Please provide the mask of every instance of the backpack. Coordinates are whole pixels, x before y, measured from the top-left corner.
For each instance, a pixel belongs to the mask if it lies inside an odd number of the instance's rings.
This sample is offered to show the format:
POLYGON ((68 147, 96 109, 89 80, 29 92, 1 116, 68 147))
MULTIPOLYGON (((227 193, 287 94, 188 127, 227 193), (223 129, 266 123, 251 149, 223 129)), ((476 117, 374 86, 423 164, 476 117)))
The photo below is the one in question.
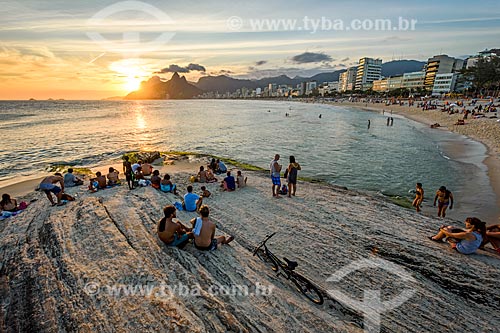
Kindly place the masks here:
POLYGON ((288 193, 288 189, 286 185, 283 185, 279 193, 283 195, 286 195, 288 193))

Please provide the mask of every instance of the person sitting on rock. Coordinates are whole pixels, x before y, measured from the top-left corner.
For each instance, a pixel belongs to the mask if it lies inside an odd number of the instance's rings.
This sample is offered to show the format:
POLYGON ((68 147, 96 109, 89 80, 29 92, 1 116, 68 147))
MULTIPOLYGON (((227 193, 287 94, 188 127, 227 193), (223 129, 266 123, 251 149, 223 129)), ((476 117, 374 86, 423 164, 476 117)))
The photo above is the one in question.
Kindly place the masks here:
POLYGON ((201 186, 201 197, 203 197, 207 198, 211 196, 211 192, 208 190, 207 190, 205 186, 201 186))
POLYGON ((174 246, 179 248, 183 248, 194 236, 190 228, 186 227, 179 221, 173 221, 174 218, 176 218, 176 208, 172 205, 168 205, 163 208, 164 216, 159 222, 157 229, 158 237, 168 246, 174 246))
POLYGON ((227 175, 222 182, 221 186, 224 188, 224 191, 234 191, 236 187, 236 185, 234 177, 232 176, 230 171, 228 171, 226 175, 227 175))
POLYGON ((138 167, 137 167, 134 173, 134 178, 137 180, 145 179, 143 174, 142 171, 142 167, 140 166, 138 167))
POLYGON ((64 176, 64 183, 66 187, 71 187, 76 186, 83 185, 83 180, 77 177, 73 174, 73 169, 71 168, 69 168, 67 173, 64 176))
POLYGON ((119 171, 115 169, 112 167, 110 167, 108 171, 107 177, 109 186, 113 186, 119 184, 120 184, 119 176, 119 171))
POLYGON ((135 173, 137 169, 137 168, 141 167, 143 162, 141 161, 143 160, 138 160, 136 163, 132 164, 132 172, 135 173))
POLYGON ((195 247, 199 250, 204 251, 209 251, 216 250, 220 244, 228 244, 235 239, 233 236, 225 237, 227 236, 215 236, 216 226, 209 218, 209 207, 206 205, 201 206, 199 211, 201 217, 195 218, 190 221, 193 226, 194 242, 195 247))
POLYGON ((458 252, 464 254, 471 254, 476 252, 476 251, 481 245, 486 235, 486 230, 485 223, 474 217, 468 217, 465 221, 465 229, 458 228, 450 226, 441 226, 439 232, 434 236, 428 238, 433 241, 440 242, 444 239, 458 252))
POLYGON ((169 174, 165 174, 164 178, 163 179, 160 184, 160 190, 163 192, 171 192, 177 195, 176 186, 176 185, 171 182, 169 174))
POLYGON ((10 195, 5 193, 5 194, 2 195, 2 198, 0 202, 0 208, 2 211, 15 212, 19 210, 18 205, 16 199, 11 198, 10 195))
POLYGON ((208 169, 204 172, 206 172, 206 182, 208 183, 217 182, 217 179, 211 169, 208 169))
POLYGON ((243 176, 241 171, 239 169, 237 172, 236 182, 238 186, 238 188, 242 188, 246 186, 247 181, 247 177, 245 177, 243 176))
POLYGON ((192 212, 197 211, 200 209, 202 202, 202 197, 194 193, 192 193, 193 189, 193 188, 190 184, 187 188, 187 192, 184 196, 183 208, 187 211, 192 212))
POLYGON ((143 175, 145 176, 149 176, 151 175, 153 171, 153 167, 148 163, 146 162, 141 165, 143 175))
POLYGON ((486 227, 486 236, 482 243, 480 248, 483 249, 486 244, 491 243, 493 247, 498 254, 500 254, 500 224, 495 224, 497 225, 493 225, 486 227))
POLYGON ((152 187, 156 189, 160 189, 161 187, 161 179, 160 175, 159 170, 154 170, 152 175, 151 178, 152 187))
POLYGON ((96 173, 96 177, 90 179, 89 190, 93 192, 95 192, 99 189, 105 189, 107 185, 106 177, 102 175, 103 174, 99 171, 97 172, 96 173))

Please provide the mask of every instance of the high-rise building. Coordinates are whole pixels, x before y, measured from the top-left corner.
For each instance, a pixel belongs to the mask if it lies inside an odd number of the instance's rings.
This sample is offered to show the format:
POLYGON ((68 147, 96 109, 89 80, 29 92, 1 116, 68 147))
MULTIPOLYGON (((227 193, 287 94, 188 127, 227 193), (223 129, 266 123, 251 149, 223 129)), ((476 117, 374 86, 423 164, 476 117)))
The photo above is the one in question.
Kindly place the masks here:
POLYGON ((429 58, 426 67, 426 72, 424 84, 427 90, 432 90, 433 88, 436 75, 441 74, 455 73, 460 71, 464 65, 464 60, 454 58, 447 55, 438 55, 431 58, 429 58))
POLYGON ((369 58, 365 57, 360 59, 357 69, 355 88, 357 90, 367 90, 373 86, 373 81, 381 79, 381 71, 382 59, 377 59, 369 58))
POLYGON ((344 72, 340 74, 339 79, 339 88, 338 88, 340 92, 350 91, 354 90, 355 86, 357 70, 357 67, 350 67, 344 72))

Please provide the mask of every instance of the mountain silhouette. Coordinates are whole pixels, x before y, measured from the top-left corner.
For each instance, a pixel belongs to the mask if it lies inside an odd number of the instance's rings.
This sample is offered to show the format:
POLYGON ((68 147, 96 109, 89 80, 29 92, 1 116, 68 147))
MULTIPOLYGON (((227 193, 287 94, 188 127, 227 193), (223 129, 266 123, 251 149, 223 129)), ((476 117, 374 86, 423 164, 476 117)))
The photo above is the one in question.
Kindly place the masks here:
POLYGON ((157 76, 152 77, 147 81, 142 82, 139 90, 129 93, 124 99, 189 99, 201 94, 202 90, 187 82, 184 76, 180 77, 176 71, 170 80, 166 81, 161 80, 161 78, 157 76))

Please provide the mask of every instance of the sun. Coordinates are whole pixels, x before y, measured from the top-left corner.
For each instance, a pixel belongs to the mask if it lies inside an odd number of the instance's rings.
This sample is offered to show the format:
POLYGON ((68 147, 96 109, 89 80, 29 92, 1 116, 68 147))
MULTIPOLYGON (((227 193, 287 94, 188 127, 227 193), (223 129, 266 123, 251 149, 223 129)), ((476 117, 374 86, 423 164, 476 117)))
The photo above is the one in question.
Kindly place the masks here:
POLYGON ((141 81, 141 78, 136 76, 131 75, 127 77, 126 76, 124 86, 125 90, 129 91, 135 91, 139 89, 141 81))

